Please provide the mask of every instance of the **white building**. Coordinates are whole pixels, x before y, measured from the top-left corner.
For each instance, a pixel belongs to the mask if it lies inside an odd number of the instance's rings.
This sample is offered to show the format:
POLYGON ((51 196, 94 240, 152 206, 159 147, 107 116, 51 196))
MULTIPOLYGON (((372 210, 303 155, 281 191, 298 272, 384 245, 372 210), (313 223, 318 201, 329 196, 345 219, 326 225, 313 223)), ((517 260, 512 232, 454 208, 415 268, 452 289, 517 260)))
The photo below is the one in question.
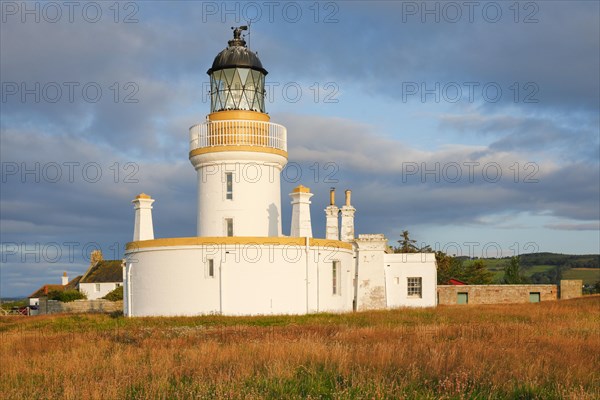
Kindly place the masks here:
POLYGON ((88 300, 94 300, 102 298, 117 288, 123 285, 123 260, 103 260, 102 253, 98 250, 94 250, 91 255, 90 266, 86 272, 81 278, 78 283, 78 290, 86 295, 88 300))
POLYGON ((351 191, 346 191, 346 204, 339 209, 335 204, 335 192, 331 191, 330 204, 326 209, 326 238, 313 238, 310 211, 312 192, 301 184, 290 193, 292 212, 290 236, 282 236, 280 173, 288 161, 286 127, 271 122, 264 106, 264 84, 267 73, 256 54, 247 48, 240 33, 245 27, 236 28, 227 48, 218 54, 208 72, 211 82, 211 108, 205 122, 190 127, 190 160, 197 172, 198 196, 197 237, 154 239, 152 217, 152 198, 142 193, 134 199, 135 215, 134 238, 127 246, 124 274, 124 313, 129 316, 192 315, 216 313, 229 315, 294 314, 333 312, 408 306, 435 306, 436 270, 434 254, 388 254, 387 241, 383 235, 354 235, 354 208, 351 204, 351 191))

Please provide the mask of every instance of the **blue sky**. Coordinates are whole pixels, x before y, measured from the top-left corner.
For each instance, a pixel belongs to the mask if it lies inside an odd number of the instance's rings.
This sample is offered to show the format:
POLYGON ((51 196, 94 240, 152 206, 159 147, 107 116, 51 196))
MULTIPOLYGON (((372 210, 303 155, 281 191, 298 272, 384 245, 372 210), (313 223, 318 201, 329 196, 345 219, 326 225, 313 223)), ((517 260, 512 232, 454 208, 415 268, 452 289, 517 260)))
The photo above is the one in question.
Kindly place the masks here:
POLYGON ((419 241, 454 254, 493 256, 542 251, 579 254, 600 252, 600 100, 600 11, 598 2, 579 1, 517 2, 400 2, 152 2, 74 2, 71 10, 62 3, 3 2, 0 42, 2 189, 0 195, 1 248, 0 297, 26 295, 45 283, 58 283, 63 270, 73 277, 86 271, 88 251, 101 247, 107 259, 121 257, 124 244, 132 238, 133 212, 130 200, 141 191, 154 196, 154 225, 157 238, 195 235, 196 175, 187 158, 188 127, 204 119, 210 108, 205 93, 210 63, 231 37, 231 26, 252 22, 248 41, 269 72, 267 110, 274 121, 288 127, 290 163, 303 174, 297 181, 291 169, 282 184, 283 232, 289 233, 290 210, 287 193, 300 182, 314 191, 312 210, 314 235, 324 236, 324 209, 330 187, 353 189, 357 233, 385 233, 392 245, 405 228, 419 241))

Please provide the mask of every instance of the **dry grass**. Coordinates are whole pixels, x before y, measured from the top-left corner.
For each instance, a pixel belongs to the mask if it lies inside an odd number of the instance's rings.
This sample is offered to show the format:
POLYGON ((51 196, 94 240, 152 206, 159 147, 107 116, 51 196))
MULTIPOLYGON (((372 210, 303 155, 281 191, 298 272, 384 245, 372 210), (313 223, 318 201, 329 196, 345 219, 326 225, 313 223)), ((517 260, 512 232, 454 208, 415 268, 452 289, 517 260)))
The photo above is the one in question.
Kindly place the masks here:
POLYGON ((537 304, 453 307, 419 310, 399 310, 353 314, 240 318, 213 316, 189 318, 112 318, 106 315, 75 315, 0 318, 0 399, 96 399, 295 398, 524 399, 600 399, 600 296, 581 299, 537 304))

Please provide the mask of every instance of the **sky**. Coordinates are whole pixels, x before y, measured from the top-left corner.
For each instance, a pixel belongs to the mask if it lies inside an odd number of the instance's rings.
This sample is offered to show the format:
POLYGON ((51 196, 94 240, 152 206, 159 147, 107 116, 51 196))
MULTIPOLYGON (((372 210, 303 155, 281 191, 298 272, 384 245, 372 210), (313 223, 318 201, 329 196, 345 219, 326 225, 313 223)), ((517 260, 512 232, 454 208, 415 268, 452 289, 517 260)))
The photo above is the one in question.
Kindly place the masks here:
POLYGON ((153 209, 155 237, 183 237, 196 235, 196 176, 188 158, 188 127, 204 120, 209 111, 207 69, 232 36, 231 26, 251 25, 245 39, 268 71, 266 109, 272 121, 287 127, 289 162, 282 174, 282 233, 289 234, 291 208, 287 194, 300 183, 311 188, 313 236, 324 237, 329 188, 336 187, 339 200, 345 189, 352 189, 357 233, 384 233, 393 246, 404 229, 421 244, 456 255, 495 257, 545 251, 572 254, 600 254, 600 3, 593 1, 353 2, 210 2, 188 1, 107 2, 1 2, 0 47, 0 147, 1 169, 0 214, 0 297, 26 296, 44 284, 58 283, 64 270, 72 278, 86 271, 91 250, 101 249, 106 259, 122 258, 124 245, 132 239, 134 215, 131 200, 142 191, 156 199, 153 209))

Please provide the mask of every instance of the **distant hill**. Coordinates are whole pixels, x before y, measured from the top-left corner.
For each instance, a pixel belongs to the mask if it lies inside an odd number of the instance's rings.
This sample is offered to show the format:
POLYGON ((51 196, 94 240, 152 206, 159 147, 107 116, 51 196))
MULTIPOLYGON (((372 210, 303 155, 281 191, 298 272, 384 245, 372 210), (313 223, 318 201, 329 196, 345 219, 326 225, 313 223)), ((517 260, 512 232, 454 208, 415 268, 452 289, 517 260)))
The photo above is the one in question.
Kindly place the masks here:
POLYGON ((546 253, 535 253, 523 254, 520 256, 521 266, 546 265, 551 265, 572 268, 600 268, 600 255, 570 255, 545 252, 546 253))
MULTIPOLYGON (((593 285, 600 280, 600 255, 573 255, 545 252, 541 253, 529 253, 520 255, 520 263, 524 275, 530 279, 531 283, 542 284, 552 283, 557 285, 561 279, 582 279, 585 285, 593 285)), ((502 258, 484 258, 488 270, 494 273, 494 278, 496 282, 500 282, 504 274, 504 268, 510 261, 511 256, 502 258)), ((463 257, 463 262, 467 265, 473 261, 467 258, 466 261, 463 257)))

